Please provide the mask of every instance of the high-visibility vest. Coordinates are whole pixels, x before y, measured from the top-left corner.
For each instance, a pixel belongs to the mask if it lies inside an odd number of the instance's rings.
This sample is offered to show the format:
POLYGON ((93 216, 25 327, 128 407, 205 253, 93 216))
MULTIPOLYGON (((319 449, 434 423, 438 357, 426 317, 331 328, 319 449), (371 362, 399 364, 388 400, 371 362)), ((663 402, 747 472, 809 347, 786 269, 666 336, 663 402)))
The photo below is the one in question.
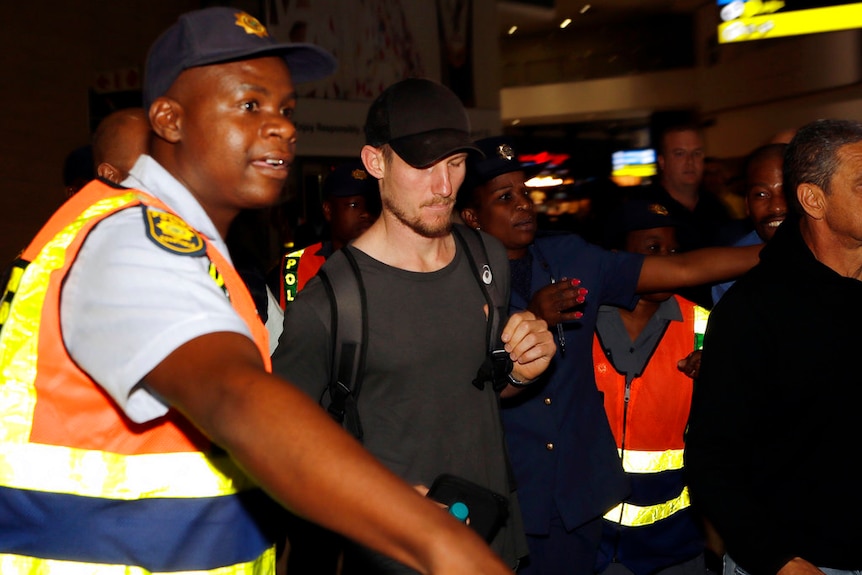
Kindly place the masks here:
POLYGON ((625 375, 617 372, 602 348, 599 337, 594 335, 593 356, 597 387, 604 395, 604 405, 625 470, 632 482, 632 496, 605 514, 604 518, 618 528, 616 559, 627 564, 627 551, 637 550, 639 560, 649 560, 650 550, 661 550, 654 553, 656 564, 634 572, 648 571, 665 566, 659 563, 665 561, 671 564, 686 556, 692 556, 702 549, 700 534, 690 514, 689 492, 683 477, 684 436, 690 408, 693 381, 677 369, 677 362, 700 347, 708 315, 708 311, 675 295, 683 315, 683 321, 671 321, 643 372, 627 387, 625 375))
POLYGON ((268 370, 269 360, 266 330, 257 316, 252 299, 234 268, 209 242, 149 194, 96 181, 82 189, 57 211, 15 263, 0 308, 0 573, 36 575, 72 574, 105 575, 142 575, 152 573, 217 573, 221 575, 255 575, 273 572, 275 555, 272 534, 264 520, 272 519, 278 509, 223 451, 215 446, 174 409, 152 422, 133 423, 98 385, 71 360, 63 343, 60 327, 60 298, 62 285, 86 236, 100 221, 118 211, 143 204, 142 219, 158 225, 161 241, 178 251, 209 258, 211 275, 250 328, 268 370))
POLYGON ((324 244, 320 242, 302 249, 294 251, 283 256, 280 267, 282 273, 280 294, 279 298, 281 307, 285 309, 296 297, 306 284, 317 272, 326 261, 325 257, 317 254, 324 244))

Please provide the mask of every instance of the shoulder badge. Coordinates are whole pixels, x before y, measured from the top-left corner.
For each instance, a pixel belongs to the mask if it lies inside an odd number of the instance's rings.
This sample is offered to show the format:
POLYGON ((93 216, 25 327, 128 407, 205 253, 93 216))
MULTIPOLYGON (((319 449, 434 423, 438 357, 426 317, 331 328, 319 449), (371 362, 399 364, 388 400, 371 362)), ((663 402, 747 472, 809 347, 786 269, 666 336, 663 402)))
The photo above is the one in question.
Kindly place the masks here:
POLYGON ((206 254, 206 246, 202 237, 183 220, 176 215, 160 211, 144 206, 144 215, 147 237, 160 247, 175 254, 193 256, 201 256, 206 254))

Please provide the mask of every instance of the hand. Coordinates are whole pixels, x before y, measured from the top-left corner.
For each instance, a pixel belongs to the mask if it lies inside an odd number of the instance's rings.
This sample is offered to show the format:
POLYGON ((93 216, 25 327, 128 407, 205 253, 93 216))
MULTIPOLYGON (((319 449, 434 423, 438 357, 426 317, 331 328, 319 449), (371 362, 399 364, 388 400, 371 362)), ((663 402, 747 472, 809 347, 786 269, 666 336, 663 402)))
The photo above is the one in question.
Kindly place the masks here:
POLYGON ((529 310, 512 314, 503 330, 501 338, 504 343, 504 347, 514 364, 512 376, 520 381, 526 381, 535 379, 545 371, 556 351, 556 345, 546 322, 538 318, 529 310))
POLYGON ((695 350, 688 355, 688 356, 677 363, 677 369, 693 379, 698 379, 701 362, 702 350, 695 350))
POLYGON ((818 568, 809 562, 800 557, 796 557, 787 562, 777 573, 777 575, 824 575, 823 571, 818 568))
POLYGON ((584 313, 573 308, 584 303, 588 290, 580 286, 580 280, 563 278, 561 281, 548 284, 533 294, 528 309, 537 317, 545 320, 550 327, 554 327, 558 323, 580 319, 584 313))

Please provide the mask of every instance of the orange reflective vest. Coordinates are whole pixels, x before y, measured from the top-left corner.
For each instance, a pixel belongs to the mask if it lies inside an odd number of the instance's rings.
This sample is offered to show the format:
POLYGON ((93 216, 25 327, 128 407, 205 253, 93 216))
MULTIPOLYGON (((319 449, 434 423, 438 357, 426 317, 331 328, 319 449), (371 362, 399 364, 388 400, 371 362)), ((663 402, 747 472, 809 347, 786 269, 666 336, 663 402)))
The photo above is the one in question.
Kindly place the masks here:
POLYGON ((152 422, 137 424, 128 419, 101 388, 74 364, 66 351, 60 331, 60 298, 63 282, 86 236, 99 221, 121 210, 145 204, 144 215, 169 221, 178 252, 195 249, 210 260, 210 274, 248 325, 267 367, 269 363, 267 335, 242 280, 223 256, 160 201, 141 191, 114 187, 96 180, 80 191, 56 212, 13 266, 0 311, 0 574, 40 574, 85 573, 94 575, 205 572, 252 575, 274 572, 274 552, 271 534, 262 519, 273 515, 274 505, 229 458, 174 409, 152 422))
POLYGON ((678 296, 674 296, 682 312, 683 321, 671 321, 642 374, 627 386, 625 374, 618 373, 602 348, 599 337, 594 335, 593 356, 597 386, 604 395, 604 403, 609 422, 626 472, 632 482, 632 496, 605 514, 605 518, 612 526, 615 549, 602 549, 605 554, 623 563, 636 573, 646 573, 692 557, 702 551, 702 542, 698 528, 691 515, 688 489, 683 479, 683 459, 684 437, 690 407, 693 381, 677 369, 677 362, 699 347, 708 315, 707 311, 678 296))
POLYGON ((325 263, 326 257, 318 254, 324 244, 320 242, 287 254, 282 259, 281 265, 282 277, 279 300, 283 310, 296 298, 298 293, 312 277, 316 275, 321 266, 325 263))

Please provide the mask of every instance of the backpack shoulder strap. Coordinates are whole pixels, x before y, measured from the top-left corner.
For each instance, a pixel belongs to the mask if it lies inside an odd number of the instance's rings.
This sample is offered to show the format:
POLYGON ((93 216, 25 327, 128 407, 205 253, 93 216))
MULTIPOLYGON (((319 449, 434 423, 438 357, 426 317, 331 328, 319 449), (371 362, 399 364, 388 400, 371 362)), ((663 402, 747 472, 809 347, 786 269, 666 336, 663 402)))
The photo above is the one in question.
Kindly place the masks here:
POLYGON ((453 229, 455 237, 460 241, 479 285, 489 306, 489 317, 486 340, 489 352, 502 347, 502 343, 498 342, 502 327, 501 318, 505 316, 508 305, 499 284, 495 279, 490 265, 485 241, 480 232, 463 225, 454 225, 453 229))
POLYGON ((332 357, 330 382, 328 388, 330 402, 327 409, 331 416, 361 442, 363 433, 357 408, 357 401, 362 382, 367 344, 366 294, 358 265, 354 257, 346 247, 328 257, 327 265, 318 272, 329 298, 332 318, 330 329, 332 357))
POLYGON ((460 224, 453 226, 454 235, 464 250, 471 267, 488 305, 488 319, 486 331, 486 339, 488 355, 472 384, 482 390, 486 382, 490 382, 496 389, 501 389, 507 385, 506 377, 511 371, 512 365, 508 355, 503 348, 503 343, 500 337, 503 326, 503 319, 507 317, 508 303, 499 282, 495 280, 490 264, 485 240, 479 231, 460 224))

